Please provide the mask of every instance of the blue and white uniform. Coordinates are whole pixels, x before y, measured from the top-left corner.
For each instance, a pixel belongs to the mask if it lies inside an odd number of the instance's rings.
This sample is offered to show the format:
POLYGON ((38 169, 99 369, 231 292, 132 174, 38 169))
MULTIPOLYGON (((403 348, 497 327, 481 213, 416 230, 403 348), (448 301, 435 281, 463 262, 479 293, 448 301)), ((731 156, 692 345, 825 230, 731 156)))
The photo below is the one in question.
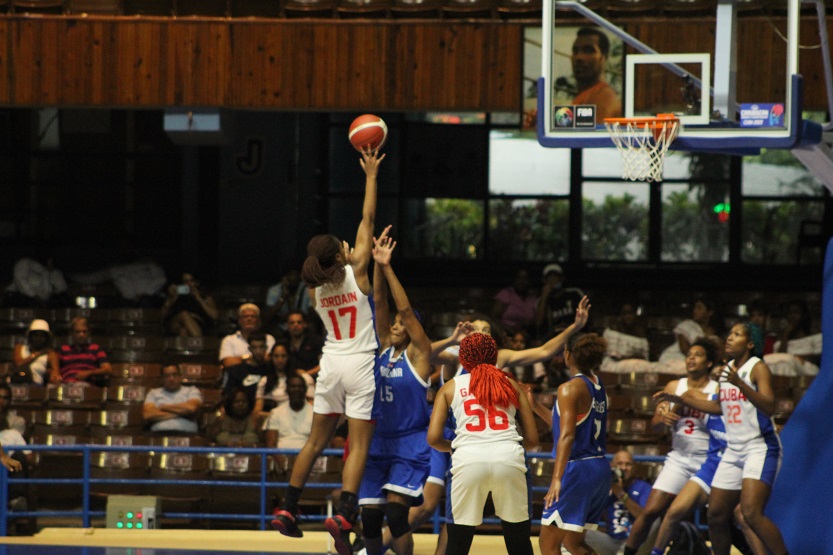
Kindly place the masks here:
POLYGON ((345 414, 349 417, 366 420, 371 420, 375 389, 375 366, 379 344, 375 329, 375 317, 372 297, 363 294, 356 281, 352 267, 346 264, 344 280, 338 285, 326 284, 315 289, 315 307, 327 330, 315 392, 314 412, 321 414, 345 414))
MULTIPOLYGON (((611 473, 610 466, 606 458, 607 396, 601 381, 595 382, 583 374, 579 374, 571 378, 582 380, 590 392, 592 400, 591 408, 586 414, 578 415, 575 437, 565 472, 562 478, 559 499, 543 512, 542 525, 554 524, 563 529, 580 532, 586 529, 596 529, 600 518, 607 504, 610 489, 611 473)), ((560 434, 560 415, 557 402, 552 415, 553 438, 558 438, 560 434)), ((556 457, 557 443, 553 450, 553 457, 556 457)))
POLYGON ((706 460, 698 471, 691 479, 696 482, 708 495, 711 490, 711 484, 717 468, 722 458, 727 445, 727 438, 724 417, 721 415, 709 415, 707 427, 710 435, 709 444, 709 451, 706 460))
MULTIPOLYGON (((672 449, 668 454, 662 470, 655 481, 653 488, 676 496, 688 481, 695 475, 705 462, 709 451, 710 434, 708 428, 710 414, 681 405, 678 419, 672 428, 672 449)), ((706 384, 700 391, 712 396, 718 392, 718 383, 709 379, 706 384)), ((690 389, 687 378, 680 378, 674 394, 680 396, 690 389)))
POLYGON ((395 347, 391 346, 379 358, 378 368, 377 399, 379 417, 369 451, 369 456, 359 493, 359 505, 387 503, 385 492, 393 492, 416 499, 422 495, 423 485, 428 474, 431 456, 426 434, 430 418, 430 410, 426 396, 429 383, 421 378, 411 364, 405 350, 394 358, 395 347))
MULTIPOLYGON (((727 382, 720 382, 719 399, 726 426, 727 440, 727 448, 714 476, 712 487, 728 490, 742 490, 742 480, 747 478, 760 480, 772 487, 781 464, 782 448, 773 420, 751 403, 739 388, 727 382)), ((751 381, 750 375, 754 366, 761 360, 756 357, 752 357, 737 371, 740 378, 753 389, 757 388, 751 381)))
POLYGON ((492 494, 496 516, 507 522, 522 522, 530 519, 524 450, 521 443, 523 439, 517 429, 515 406, 495 408, 487 413, 470 391, 471 374, 463 374, 454 379, 454 392, 450 407, 456 421, 456 435, 452 443, 452 479, 449 493, 451 501, 451 517, 455 524, 474 526, 481 524, 483 510, 488 494, 492 494))

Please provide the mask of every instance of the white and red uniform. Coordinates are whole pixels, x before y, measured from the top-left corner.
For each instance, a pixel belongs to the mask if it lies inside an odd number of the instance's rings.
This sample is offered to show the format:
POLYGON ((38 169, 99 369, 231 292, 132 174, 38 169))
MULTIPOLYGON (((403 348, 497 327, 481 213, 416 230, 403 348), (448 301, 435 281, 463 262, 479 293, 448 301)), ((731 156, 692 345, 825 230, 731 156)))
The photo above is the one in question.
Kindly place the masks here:
MULTIPOLYGON (((672 449, 668 454, 662 470, 654 483, 653 488, 675 495, 679 492, 691 477, 695 475, 705 461, 709 451, 709 443, 710 435, 708 430, 709 414, 683 405, 680 409, 680 417, 672 429, 672 449)), ((717 382, 710 379, 701 391, 711 396, 716 394, 719 386, 717 382)), ((678 397, 689 389, 688 378, 680 378, 675 393, 678 397)))
POLYGON ((455 389, 450 407, 456 422, 456 436, 452 442, 450 497, 453 523, 474 526, 481 524, 483 509, 487 496, 491 491, 497 517, 508 522, 521 522, 529 519, 526 470, 522 440, 516 425, 516 410, 513 406, 497 408, 487 413, 470 392, 471 374, 464 374, 454 378, 455 389))
POLYGON ((375 329, 375 317, 372 298, 364 294, 358 286, 351 266, 346 264, 344 281, 337 285, 323 285, 315 288, 315 308, 325 325, 327 332, 316 386, 314 412, 321 414, 344 413, 349 417, 367 420, 371 419, 375 389, 374 369, 379 344, 375 329))

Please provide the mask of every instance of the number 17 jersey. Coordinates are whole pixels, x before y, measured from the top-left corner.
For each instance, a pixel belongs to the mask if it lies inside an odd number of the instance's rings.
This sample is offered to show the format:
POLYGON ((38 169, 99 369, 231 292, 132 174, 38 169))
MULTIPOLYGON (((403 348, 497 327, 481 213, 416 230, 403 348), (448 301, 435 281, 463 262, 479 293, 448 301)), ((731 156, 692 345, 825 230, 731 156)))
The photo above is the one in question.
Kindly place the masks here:
POLYGON ((315 308, 327 330, 326 340, 322 352, 326 354, 341 355, 354 354, 377 351, 379 345, 375 329, 375 316, 372 298, 364 294, 357 284, 352 267, 348 264, 344 266, 345 274, 343 281, 339 285, 326 284, 315 289, 315 308))
POLYGON ((450 408, 456 421, 456 436, 451 443, 454 450, 461 447, 494 445, 496 443, 510 443, 519 444, 523 439, 517 430, 516 421, 516 410, 514 406, 496 408, 487 413, 471 392, 470 387, 471 374, 463 374, 454 378, 454 392, 450 408))

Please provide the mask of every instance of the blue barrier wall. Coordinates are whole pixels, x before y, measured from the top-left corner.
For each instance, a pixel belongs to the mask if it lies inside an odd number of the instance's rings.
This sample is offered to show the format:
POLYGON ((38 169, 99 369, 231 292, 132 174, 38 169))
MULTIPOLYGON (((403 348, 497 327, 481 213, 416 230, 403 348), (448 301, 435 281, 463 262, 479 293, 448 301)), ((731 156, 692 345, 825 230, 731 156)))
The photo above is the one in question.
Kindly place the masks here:
POLYGON ((791 416, 781 435, 784 450, 783 463, 769 503, 767 512, 780 527, 790 552, 805 555, 829 553, 833 544, 833 527, 830 522, 833 500, 833 420, 828 412, 833 386, 833 259, 833 240, 828 245, 825 258, 822 300, 822 318, 823 350, 819 373, 791 416))

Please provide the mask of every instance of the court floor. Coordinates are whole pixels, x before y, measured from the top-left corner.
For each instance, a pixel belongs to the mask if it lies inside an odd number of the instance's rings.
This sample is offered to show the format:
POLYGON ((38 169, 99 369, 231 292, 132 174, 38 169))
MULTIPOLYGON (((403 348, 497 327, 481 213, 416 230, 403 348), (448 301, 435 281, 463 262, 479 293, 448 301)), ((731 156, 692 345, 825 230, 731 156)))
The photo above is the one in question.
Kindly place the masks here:
MULTIPOLYGON (((250 555, 254 553, 274 555, 324 554, 333 553, 327 532, 306 532, 304 538, 296 539, 286 538, 273 531, 177 530, 123 530, 92 528, 88 529, 72 528, 46 528, 33 536, 0 537, 0 555, 214 555, 219 552, 229 555, 250 555)), ((506 550, 501 536, 483 536, 477 535, 470 553, 480 555, 492 555, 505 554, 506 550)), ((436 545, 436 534, 416 534, 414 555, 433 555, 436 545)), ((537 538, 533 538, 534 553, 538 554, 537 538)))

